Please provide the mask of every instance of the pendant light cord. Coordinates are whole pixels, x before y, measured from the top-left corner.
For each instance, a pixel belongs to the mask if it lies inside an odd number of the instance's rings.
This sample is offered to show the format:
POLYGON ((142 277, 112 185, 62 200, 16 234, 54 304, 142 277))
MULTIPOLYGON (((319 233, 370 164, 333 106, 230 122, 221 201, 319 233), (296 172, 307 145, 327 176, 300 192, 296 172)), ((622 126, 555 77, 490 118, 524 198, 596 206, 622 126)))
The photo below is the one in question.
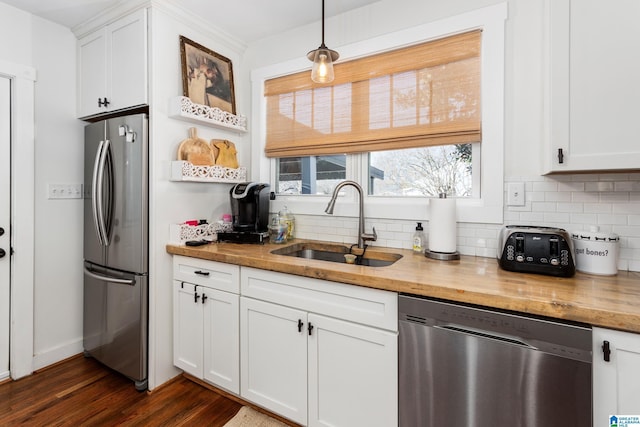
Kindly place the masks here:
POLYGON ((322 0, 322 42, 321 47, 325 47, 326 49, 325 42, 325 36, 324 38, 325 32, 325 4, 324 0, 322 0))

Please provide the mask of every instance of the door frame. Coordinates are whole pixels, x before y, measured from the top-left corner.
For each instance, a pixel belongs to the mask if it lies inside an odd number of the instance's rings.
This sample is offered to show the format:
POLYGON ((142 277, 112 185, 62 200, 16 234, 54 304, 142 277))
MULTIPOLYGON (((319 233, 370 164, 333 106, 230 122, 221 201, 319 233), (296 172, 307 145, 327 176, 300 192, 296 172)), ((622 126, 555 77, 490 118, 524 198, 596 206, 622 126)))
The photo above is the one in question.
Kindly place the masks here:
POLYGON ((11 378, 16 379, 33 373, 34 335, 34 247, 35 191, 34 100, 34 84, 36 80, 36 70, 32 67, 0 61, 0 74, 11 79, 11 205, 11 246, 13 253, 10 257, 11 266, 10 293, 10 350, 9 359, 11 378))

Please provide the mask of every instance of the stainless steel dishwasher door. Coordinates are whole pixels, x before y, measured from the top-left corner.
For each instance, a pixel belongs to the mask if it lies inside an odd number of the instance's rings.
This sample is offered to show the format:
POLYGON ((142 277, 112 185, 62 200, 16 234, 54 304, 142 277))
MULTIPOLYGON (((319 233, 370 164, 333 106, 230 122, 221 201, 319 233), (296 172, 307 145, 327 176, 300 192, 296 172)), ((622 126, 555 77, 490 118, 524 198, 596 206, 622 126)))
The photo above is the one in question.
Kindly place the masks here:
POLYGON ((497 426, 524 427, 583 427, 592 425, 591 386, 591 328, 583 327, 460 305, 401 295, 399 301, 399 427, 436 427, 445 426, 468 427, 493 427, 497 426))

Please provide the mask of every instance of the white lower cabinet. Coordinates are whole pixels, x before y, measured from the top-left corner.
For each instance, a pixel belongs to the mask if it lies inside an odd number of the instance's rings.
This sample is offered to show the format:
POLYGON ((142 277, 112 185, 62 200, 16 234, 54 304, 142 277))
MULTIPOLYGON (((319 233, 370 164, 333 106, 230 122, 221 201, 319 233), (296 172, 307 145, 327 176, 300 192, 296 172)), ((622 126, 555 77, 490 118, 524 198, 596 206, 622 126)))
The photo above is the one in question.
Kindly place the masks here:
POLYGON ((593 338, 593 426, 609 426, 609 415, 640 415, 640 334, 630 333, 593 327, 593 338))
POLYGON ((314 327, 308 341, 308 420, 310 426, 397 426, 397 334, 353 323, 313 314, 309 314, 308 323, 314 327))
POLYGON ((174 256, 173 305, 174 345, 174 365, 193 376, 234 393, 238 394, 240 385, 239 358, 239 297, 238 293, 239 267, 231 265, 174 256))
POLYGON ((305 329, 307 313, 279 305, 242 297, 241 302, 241 370, 242 374, 241 385, 241 393, 242 397, 296 422, 307 425, 307 338, 305 329), (298 323, 303 324, 299 329, 298 323))
POLYGON ((394 293, 243 267, 241 271, 241 397, 303 425, 344 427, 373 426, 389 427, 397 425, 397 295, 394 293))

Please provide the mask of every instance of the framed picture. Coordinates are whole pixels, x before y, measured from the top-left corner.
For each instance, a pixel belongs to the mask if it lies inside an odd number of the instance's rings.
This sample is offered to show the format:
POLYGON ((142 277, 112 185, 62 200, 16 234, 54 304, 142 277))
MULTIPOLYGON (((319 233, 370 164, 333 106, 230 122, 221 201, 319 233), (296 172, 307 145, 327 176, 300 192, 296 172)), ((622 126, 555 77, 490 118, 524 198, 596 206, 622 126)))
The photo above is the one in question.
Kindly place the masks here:
POLYGON ((180 36, 180 45, 182 65, 183 95, 187 97, 194 103, 219 108, 224 111, 236 114, 232 64, 229 59, 183 36, 180 36))

